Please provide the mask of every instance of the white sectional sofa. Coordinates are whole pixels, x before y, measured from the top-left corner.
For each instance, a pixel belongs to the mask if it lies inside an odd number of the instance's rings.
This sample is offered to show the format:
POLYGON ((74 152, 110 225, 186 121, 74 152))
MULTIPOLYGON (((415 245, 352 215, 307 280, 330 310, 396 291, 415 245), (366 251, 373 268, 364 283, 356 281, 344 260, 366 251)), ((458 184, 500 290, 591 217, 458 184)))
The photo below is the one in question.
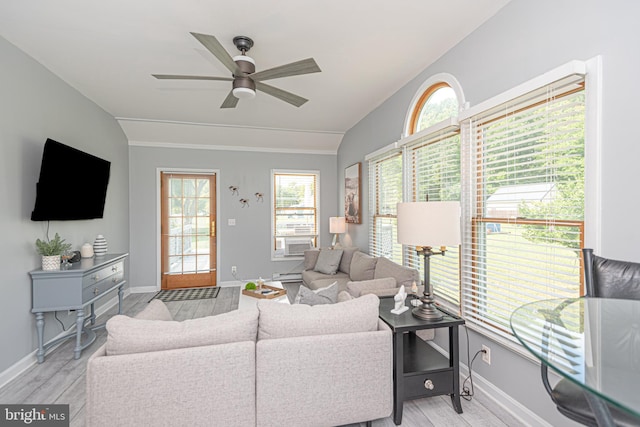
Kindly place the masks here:
POLYGON ((379 298, 373 294, 335 304, 314 306, 281 304, 264 300, 258 301, 257 308, 179 322, 173 321, 165 305, 155 300, 136 318, 115 316, 107 322, 108 341, 87 362, 86 426, 173 426, 178 425, 201 426, 328 426, 362 422, 389 416, 392 410, 392 338, 390 329, 378 319, 379 298))

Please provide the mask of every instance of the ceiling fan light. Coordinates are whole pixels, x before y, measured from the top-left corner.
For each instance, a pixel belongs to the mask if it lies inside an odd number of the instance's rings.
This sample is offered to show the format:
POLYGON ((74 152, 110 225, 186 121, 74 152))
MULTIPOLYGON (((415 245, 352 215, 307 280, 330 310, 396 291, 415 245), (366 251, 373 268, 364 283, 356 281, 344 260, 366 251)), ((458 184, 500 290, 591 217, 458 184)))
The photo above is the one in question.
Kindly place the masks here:
POLYGON ((234 62, 241 61, 249 62, 255 66, 255 62, 254 59, 246 55, 237 55, 232 58, 234 62))
POLYGON ((252 88, 240 87, 234 87, 232 93, 233 91, 233 96, 239 99, 247 99, 254 98, 256 94, 255 90, 251 89, 252 88))

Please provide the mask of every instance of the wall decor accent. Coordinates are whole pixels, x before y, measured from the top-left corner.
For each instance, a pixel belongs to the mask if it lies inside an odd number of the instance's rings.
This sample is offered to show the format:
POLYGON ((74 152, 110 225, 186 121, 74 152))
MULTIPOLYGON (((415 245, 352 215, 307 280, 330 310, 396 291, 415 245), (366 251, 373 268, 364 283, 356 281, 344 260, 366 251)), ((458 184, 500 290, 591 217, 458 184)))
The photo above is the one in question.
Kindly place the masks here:
POLYGON ((229 186, 229 190, 231 191, 232 195, 239 195, 238 188, 237 186, 229 186))
POLYGON ((242 206, 241 206, 242 208, 246 207, 244 206, 249 207, 249 201, 247 199, 241 198, 243 199, 239 199, 239 203, 240 202, 242 206))
POLYGON ((345 168, 345 209, 344 207, 346 223, 361 224, 361 214, 360 210, 361 200, 361 163, 359 162, 345 168))
POLYGON ((255 194, 256 198, 258 202, 262 202, 264 201, 263 198, 263 193, 258 192, 256 193, 255 194))

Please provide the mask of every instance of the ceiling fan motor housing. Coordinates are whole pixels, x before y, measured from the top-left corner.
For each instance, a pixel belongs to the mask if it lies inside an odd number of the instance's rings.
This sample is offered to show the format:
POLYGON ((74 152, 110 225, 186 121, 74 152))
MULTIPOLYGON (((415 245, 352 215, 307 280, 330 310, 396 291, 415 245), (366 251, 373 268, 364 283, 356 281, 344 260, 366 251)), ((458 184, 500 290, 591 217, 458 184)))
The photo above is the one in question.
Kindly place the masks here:
POLYGON ((255 82, 247 76, 255 72, 255 64, 252 58, 244 55, 240 55, 233 58, 238 67, 238 73, 234 75, 234 79, 232 84, 233 88, 233 93, 236 98, 251 98, 255 96, 255 82))

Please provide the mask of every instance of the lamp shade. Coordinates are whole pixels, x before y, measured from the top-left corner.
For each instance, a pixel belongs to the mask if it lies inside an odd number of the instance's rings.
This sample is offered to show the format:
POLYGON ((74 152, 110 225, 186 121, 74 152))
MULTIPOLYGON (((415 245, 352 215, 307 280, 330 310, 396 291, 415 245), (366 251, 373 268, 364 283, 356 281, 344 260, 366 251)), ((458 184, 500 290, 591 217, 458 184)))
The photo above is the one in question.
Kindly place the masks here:
POLYGON ((330 233, 335 234, 341 234, 346 232, 346 224, 345 217, 330 217, 330 233))
POLYGON ((460 226, 461 210, 459 202, 455 201, 435 202, 410 202, 397 204, 397 241, 401 244, 415 246, 429 246, 433 247, 444 246, 454 246, 460 244, 461 237, 460 226))

